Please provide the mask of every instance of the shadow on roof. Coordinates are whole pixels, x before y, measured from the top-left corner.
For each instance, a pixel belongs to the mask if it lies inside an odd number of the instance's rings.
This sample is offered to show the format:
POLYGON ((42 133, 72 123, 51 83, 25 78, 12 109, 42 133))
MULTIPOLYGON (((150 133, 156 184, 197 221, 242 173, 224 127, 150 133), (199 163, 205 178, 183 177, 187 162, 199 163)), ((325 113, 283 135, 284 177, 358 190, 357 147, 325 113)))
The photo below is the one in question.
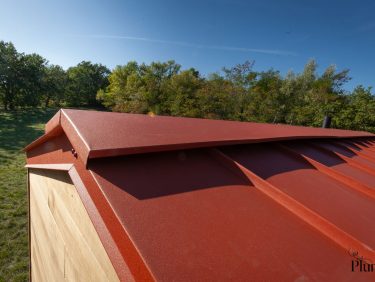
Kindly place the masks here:
POLYGON ((89 169, 102 178, 117 187, 132 195, 138 199, 146 199, 206 189, 218 188, 224 186, 230 188, 237 186, 252 186, 252 184, 243 174, 243 177, 233 172, 221 164, 211 156, 207 150, 202 149, 198 150, 190 150, 173 152, 157 153, 116 158, 92 160, 89 164, 89 169))

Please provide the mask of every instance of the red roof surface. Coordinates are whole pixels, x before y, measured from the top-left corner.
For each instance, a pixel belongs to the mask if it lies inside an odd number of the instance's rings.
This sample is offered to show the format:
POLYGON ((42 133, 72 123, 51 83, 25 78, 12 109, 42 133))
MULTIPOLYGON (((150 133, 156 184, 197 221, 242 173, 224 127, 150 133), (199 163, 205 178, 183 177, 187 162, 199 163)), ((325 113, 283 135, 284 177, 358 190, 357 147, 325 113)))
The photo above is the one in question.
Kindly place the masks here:
MULTIPOLYGON (((312 128, 297 126, 267 124, 190 118, 181 118, 162 116, 153 116, 134 114, 73 110, 64 109, 59 111, 46 126, 46 137, 60 127, 69 132, 68 137, 71 142, 75 144, 77 152, 85 163, 91 158, 114 156, 162 151, 223 145, 295 139, 307 139, 327 137, 335 138, 367 136, 375 136, 366 132, 351 131, 332 129, 312 128)), ((38 141, 28 146, 32 148, 38 141)))
POLYGON ((362 280, 373 281, 375 273, 352 272, 352 261, 361 256, 375 264, 375 135, 365 132, 208 120, 69 110, 62 110, 46 125, 46 134, 26 148, 29 165, 61 164, 70 163, 75 167, 88 195, 82 197, 100 237, 121 279, 129 279, 129 273, 121 272, 125 264, 135 280, 186 281, 226 281, 231 280, 274 281, 357 281, 362 280), (78 153, 78 159, 70 152, 73 147, 78 153))

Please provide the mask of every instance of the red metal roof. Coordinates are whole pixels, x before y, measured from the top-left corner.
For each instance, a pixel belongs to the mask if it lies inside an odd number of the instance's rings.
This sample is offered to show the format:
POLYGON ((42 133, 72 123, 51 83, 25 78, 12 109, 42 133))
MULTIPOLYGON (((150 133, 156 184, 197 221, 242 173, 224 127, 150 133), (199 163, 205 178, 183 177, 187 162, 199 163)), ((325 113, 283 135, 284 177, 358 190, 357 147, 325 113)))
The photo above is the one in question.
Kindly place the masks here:
POLYGON ((371 133, 262 124, 110 113, 101 113, 86 111, 62 110, 46 125, 46 135, 27 148, 28 163, 33 165, 71 163, 76 169, 93 204, 87 209, 117 271, 121 271, 122 263, 126 264, 136 280, 187 281, 198 280, 311 281, 343 281, 362 280, 373 281, 375 273, 352 272, 352 261, 361 256, 375 264, 375 136, 371 133), (72 147, 78 152, 78 160, 71 153, 72 147), (97 217, 102 220, 107 229, 103 228, 97 217), (123 262, 114 258, 123 257, 123 262), (98 213, 92 211, 93 205, 98 213))
MULTIPOLYGON (((312 128, 297 126, 279 125, 256 123, 188 118, 181 118, 162 116, 153 116, 134 114, 115 113, 64 109, 59 111, 46 125, 45 135, 42 140, 55 133, 58 128, 63 128, 65 132, 69 132, 68 137, 85 163, 91 158, 114 156, 172 150, 213 146, 284 140, 322 138, 328 137, 333 138, 375 136, 366 132, 351 131, 332 129, 312 128)), ((40 140, 29 145, 28 149, 38 144, 40 140)))

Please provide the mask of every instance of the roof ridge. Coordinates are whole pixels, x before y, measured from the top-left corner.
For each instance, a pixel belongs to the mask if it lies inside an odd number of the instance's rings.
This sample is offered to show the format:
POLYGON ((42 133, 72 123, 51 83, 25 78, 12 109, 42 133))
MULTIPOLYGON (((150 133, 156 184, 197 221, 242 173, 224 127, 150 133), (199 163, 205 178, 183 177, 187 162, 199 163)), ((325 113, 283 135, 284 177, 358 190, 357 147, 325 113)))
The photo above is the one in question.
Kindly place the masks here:
POLYGON ((74 149, 87 166, 88 159, 135 154, 208 147, 277 141, 286 140, 328 138, 375 137, 372 133, 334 129, 327 129, 275 124, 216 120, 162 116, 152 116, 137 114, 105 112, 68 109, 60 109, 45 126, 45 135, 29 145, 24 150, 28 150, 54 136, 56 132, 61 133, 61 129, 65 132, 74 149))

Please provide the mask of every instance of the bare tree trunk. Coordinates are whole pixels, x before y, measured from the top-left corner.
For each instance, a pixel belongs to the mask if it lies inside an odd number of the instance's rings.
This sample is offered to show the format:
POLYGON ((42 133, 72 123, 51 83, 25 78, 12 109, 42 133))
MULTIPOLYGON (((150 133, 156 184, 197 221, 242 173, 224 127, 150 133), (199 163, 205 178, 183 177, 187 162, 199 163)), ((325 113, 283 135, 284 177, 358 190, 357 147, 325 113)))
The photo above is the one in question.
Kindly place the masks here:
POLYGON ((45 107, 48 107, 50 100, 50 96, 48 95, 45 101, 45 107))
POLYGON ((6 98, 4 98, 3 102, 4 110, 7 111, 8 109, 8 104, 6 98))

